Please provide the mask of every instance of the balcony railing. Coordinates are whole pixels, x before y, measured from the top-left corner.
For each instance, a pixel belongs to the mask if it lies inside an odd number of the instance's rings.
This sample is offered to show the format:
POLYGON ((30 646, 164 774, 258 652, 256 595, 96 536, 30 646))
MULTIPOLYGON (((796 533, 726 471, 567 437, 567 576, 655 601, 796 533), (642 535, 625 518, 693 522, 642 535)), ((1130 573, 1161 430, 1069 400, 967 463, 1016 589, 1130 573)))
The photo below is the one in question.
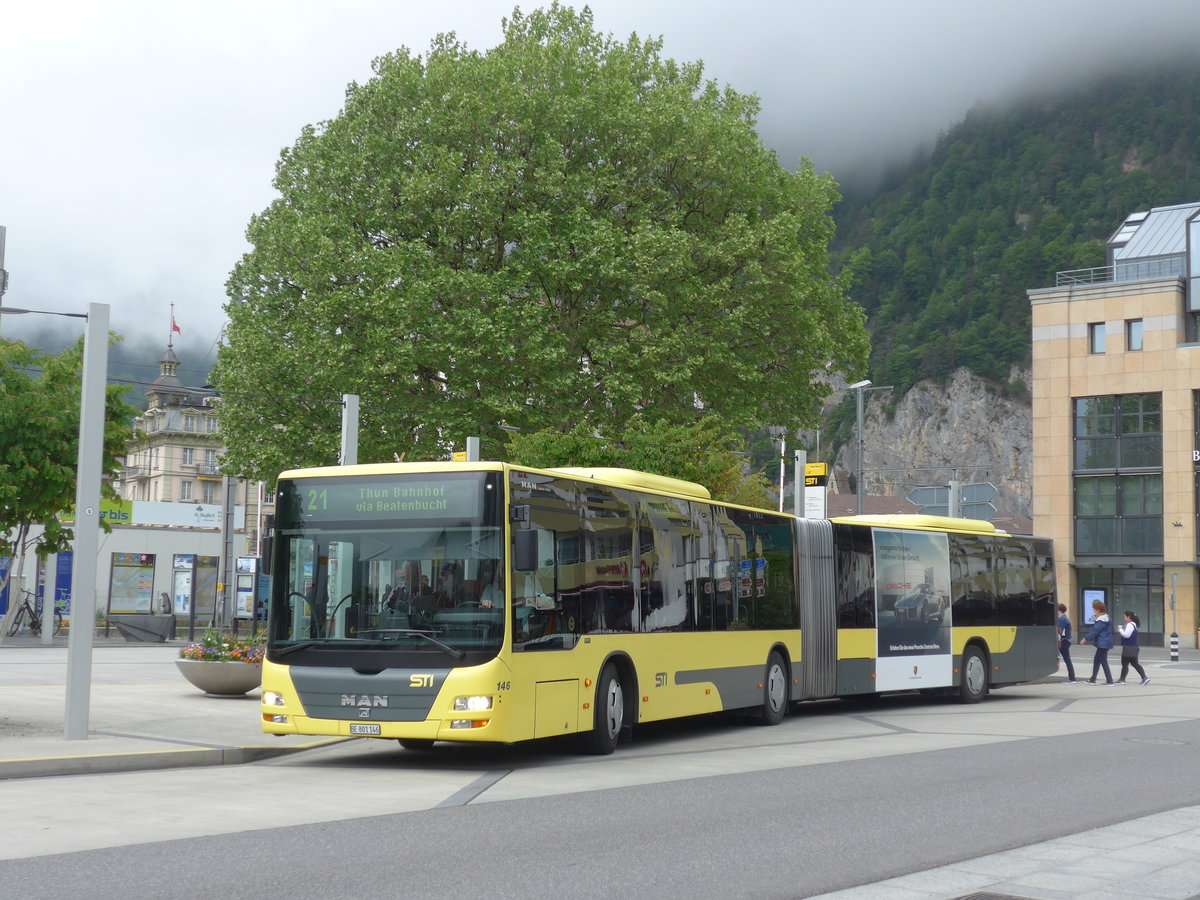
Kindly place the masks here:
POLYGON ((1111 282, 1115 280, 1114 266, 1105 266, 1085 269, 1061 271, 1056 274, 1056 286, 1060 287, 1111 282))

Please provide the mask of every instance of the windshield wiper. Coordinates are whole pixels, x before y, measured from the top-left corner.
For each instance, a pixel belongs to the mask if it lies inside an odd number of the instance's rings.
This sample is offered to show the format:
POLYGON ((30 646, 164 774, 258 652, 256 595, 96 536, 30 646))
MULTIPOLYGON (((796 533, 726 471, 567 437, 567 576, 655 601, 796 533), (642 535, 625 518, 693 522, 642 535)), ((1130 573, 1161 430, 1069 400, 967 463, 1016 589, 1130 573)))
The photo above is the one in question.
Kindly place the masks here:
POLYGON ((365 633, 373 635, 396 635, 415 636, 423 639, 438 647, 455 659, 463 659, 466 654, 464 650, 453 646, 436 638, 429 631, 417 629, 371 629, 365 633))
POLYGON ((309 639, 281 648, 275 650, 275 657, 281 657, 286 656, 300 650, 329 643, 352 642, 363 642, 363 638, 346 638, 328 637, 324 638, 309 639))

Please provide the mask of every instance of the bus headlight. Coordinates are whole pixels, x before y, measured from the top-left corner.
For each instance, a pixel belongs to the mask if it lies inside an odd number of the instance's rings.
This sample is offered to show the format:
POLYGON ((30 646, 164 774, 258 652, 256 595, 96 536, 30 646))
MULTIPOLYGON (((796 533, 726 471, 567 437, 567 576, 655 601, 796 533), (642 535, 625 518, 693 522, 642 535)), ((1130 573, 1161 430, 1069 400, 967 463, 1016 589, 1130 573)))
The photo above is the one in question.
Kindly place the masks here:
POLYGON ((494 699, 490 696, 469 696, 467 697, 457 697, 454 699, 453 706, 454 711, 483 711, 492 709, 494 699))
POLYGON ((285 705, 284 697, 279 693, 271 691, 267 691, 262 694, 262 705, 281 706, 285 705))

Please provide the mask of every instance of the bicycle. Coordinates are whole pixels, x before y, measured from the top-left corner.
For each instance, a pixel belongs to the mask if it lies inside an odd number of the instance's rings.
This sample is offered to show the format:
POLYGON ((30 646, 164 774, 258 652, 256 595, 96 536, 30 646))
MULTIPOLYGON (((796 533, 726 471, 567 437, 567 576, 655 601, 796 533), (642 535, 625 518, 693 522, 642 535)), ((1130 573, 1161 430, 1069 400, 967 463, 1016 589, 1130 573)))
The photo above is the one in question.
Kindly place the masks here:
MULTIPOLYGON (((8 636, 15 636, 22 627, 27 627, 31 635, 40 636, 42 632, 42 600, 31 592, 27 590, 22 590, 22 601, 12 621, 8 631, 8 636)), ((53 635, 59 634, 63 626, 63 615, 57 603, 53 615, 53 635)))

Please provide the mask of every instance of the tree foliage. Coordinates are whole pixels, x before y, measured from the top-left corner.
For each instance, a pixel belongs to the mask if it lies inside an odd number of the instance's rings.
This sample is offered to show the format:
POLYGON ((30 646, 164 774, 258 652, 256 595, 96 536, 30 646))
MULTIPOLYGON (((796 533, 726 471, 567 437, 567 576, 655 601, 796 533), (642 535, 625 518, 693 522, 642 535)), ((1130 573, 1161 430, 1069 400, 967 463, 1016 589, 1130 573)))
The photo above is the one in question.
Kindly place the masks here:
POLYGON ((1129 70, 1082 88, 994 108, 978 108, 943 136, 929 159, 898 175, 874 195, 848 199, 835 210, 840 229, 832 249, 853 296, 868 313, 872 336, 871 379, 897 386, 897 394, 924 378, 941 378, 964 365, 983 377, 1003 382, 1013 364, 1027 363, 1030 355, 1030 310, 1026 289, 1055 285, 1055 272, 1105 265, 1104 243, 1131 211, 1197 200, 1200 191, 1200 68, 1191 63, 1154 70, 1129 70))
POLYGON ((754 133, 758 100, 704 79, 702 65, 663 58, 661 40, 618 40, 594 31, 591 14, 557 5, 504 20, 504 41, 488 53, 470 50, 452 35, 438 36, 423 57, 402 49, 374 61, 374 78, 349 87, 341 114, 304 132, 282 156, 274 182, 280 197, 249 224, 250 250, 228 281, 230 323, 215 369, 229 469, 265 479, 287 466, 336 461, 340 394, 361 396, 359 458, 363 461, 445 455, 448 443, 476 433, 499 441, 498 424, 568 433, 582 423, 608 430, 636 414, 657 422, 685 425, 708 413, 731 427, 809 423, 832 374, 858 374, 868 353, 862 315, 827 269, 836 186, 806 161, 788 172, 754 133))
MULTIPOLYGON (((0 555, 14 558, 10 572, 19 571, 18 559, 31 550, 41 557, 68 549, 74 532, 61 518, 74 519, 81 389, 83 340, 59 354, 45 354, 18 341, 0 340, 0 555), (41 532, 31 539, 31 531, 41 532)), ((106 413, 102 473, 110 478, 118 473, 131 418, 137 411, 122 400, 129 387, 109 384, 106 390, 106 413)), ((109 499, 118 497, 109 479, 102 482, 102 492, 109 499)))
POLYGON ((684 425, 638 417, 613 434, 599 433, 584 425, 579 425, 567 432, 547 431, 510 434, 505 450, 508 457, 534 467, 549 468, 568 466, 591 467, 625 467, 687 480, 706 486, 715 500, 770 509, 770 485, 762 472, 751 472, 741 448, 745 439, 728 430, 720 420, 710 416, 684 425))

